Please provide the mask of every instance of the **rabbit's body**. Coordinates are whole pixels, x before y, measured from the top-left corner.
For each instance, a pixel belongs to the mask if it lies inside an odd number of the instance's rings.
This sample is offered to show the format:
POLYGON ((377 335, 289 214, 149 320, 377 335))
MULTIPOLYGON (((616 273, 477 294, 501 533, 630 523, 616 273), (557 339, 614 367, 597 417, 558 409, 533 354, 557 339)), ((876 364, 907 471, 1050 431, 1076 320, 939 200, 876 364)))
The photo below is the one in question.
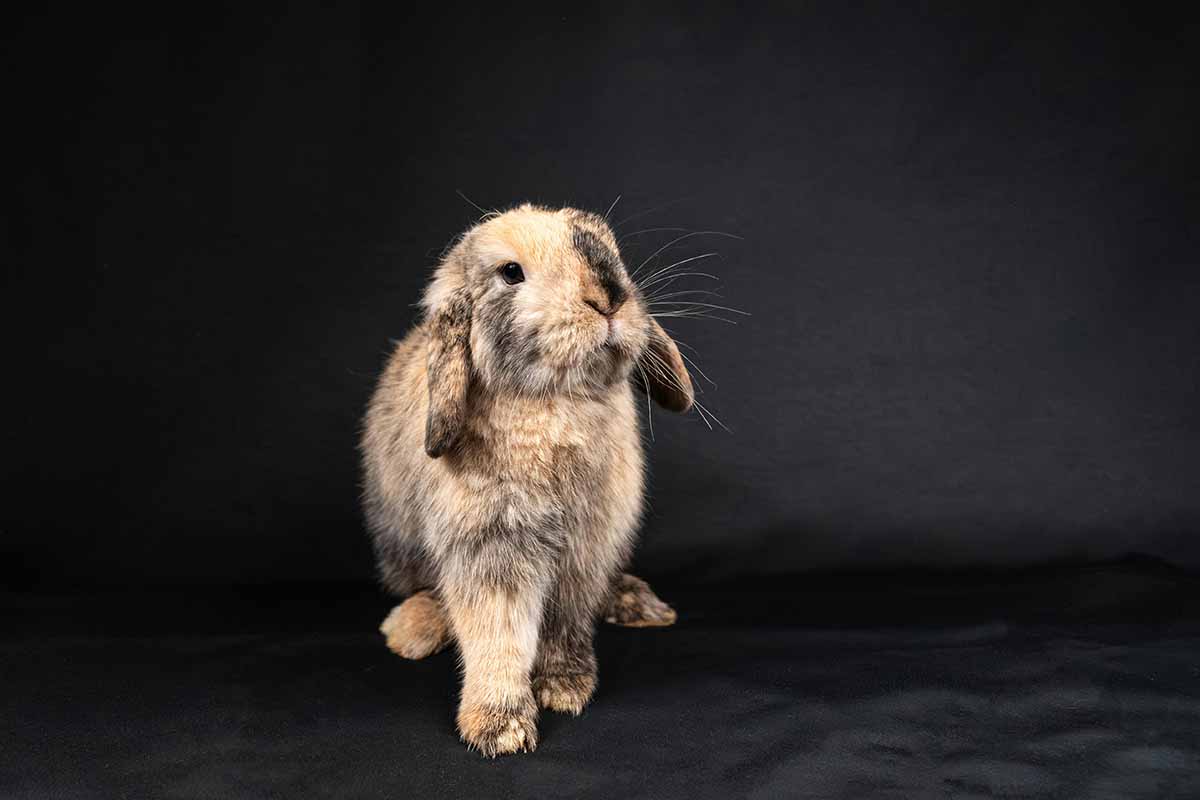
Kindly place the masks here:
POLYGON ((611 270, 596 270, 597 259, 618 258, 611 233, 597 216, 571 211, 552 212, 524 207, 477 226, 446 258, 427 294, 428 317, 397 346, 370 404, 363 437, 366 513, 385 586, 400 595, 414 595, 384 623, 391 644, 402 654, 419 657, 442 647, 452 635, 459 643, 465 674, 458 726, 465 740, 489 754, 534 748, 536 706, 578 713, 594 691, 596 670, 591 641, 599 614, 624 624, 660 624, 673 618, 644 583, 619 573, 629 556, 643 505, 643 454, 630 373, 637 359, 652 351, 665 388, 647 380, 652 395, 668 405, 689 405, 691 387, 673 344, 640 307, 636 291, 618 259, 611 270), (512 273, 518 257, 531 273, 528 286, 496 278, 495 261, 512 273))
POLYGON ((599 560, 597 569, 610 570, 628 554, 642 502, 643 466, 641 444, 631 385, 624 383, 599 398, 542 398, 480 391, 472 394, 461 441, 452 457, 429 459, 424 450, 424 425, 411 424, 414 419, 424 420, 428 389, 425 358, 428 330, 422 325, 398 345, 368 411, 364 447, 367 469, 367 514, 387 588, 404 595, 436 585, 437 579, 451 564, 439 556, 467 531, 486 531, 506 526, 520 532, 502 542, 527 555, 545 546, 558 558, 577 550, 599 560))

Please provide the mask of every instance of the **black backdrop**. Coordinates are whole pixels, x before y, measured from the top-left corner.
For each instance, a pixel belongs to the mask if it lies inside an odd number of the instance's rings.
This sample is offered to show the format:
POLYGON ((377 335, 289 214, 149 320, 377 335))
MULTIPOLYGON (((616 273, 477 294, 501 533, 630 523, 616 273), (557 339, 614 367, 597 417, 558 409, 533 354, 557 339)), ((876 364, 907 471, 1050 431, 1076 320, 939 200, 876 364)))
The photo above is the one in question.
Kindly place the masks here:
MULTIPOLYGON (((478 215, 455 191, 488 208, 527 200, 613 210, 624 234, 655 226, 724 231, 742 238, 696 236, 667 252, 672 260, 718 250, 724 300, 751 313, 736 326, 694 319, 671 325, 715 383, 700 397, 731 431, 656 413, 651 508, 637 565, 645 573, 696 583, 816 569, 1026 563, 1150 553, 1191 567, 1200 563, 1200 350, 1196 220, 1199 123, 1195 24, 1158 11, 1000 3, 996 7, 804 4, 735 9, 722 4, 487 12, 443 4, 418 16, 393 3, 328 7, 295 2, 263 8, 47 9, 13 26, 7 53, 19 211, 9 218, 2 577, 15 586, 369 579, 372 565, 357 510, 356 424, 390 343, 410 325, 419 291, 442 246, 478 215)), ((630 261, 654 252, 672 233, 648 231, 627 239, 630 261)))

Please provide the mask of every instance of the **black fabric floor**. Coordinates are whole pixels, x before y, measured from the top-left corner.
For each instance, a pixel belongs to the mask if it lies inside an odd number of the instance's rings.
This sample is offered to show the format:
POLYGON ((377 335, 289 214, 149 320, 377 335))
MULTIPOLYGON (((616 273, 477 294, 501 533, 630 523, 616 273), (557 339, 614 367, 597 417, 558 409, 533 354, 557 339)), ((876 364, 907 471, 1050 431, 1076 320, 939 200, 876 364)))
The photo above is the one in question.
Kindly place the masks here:
POLYGON ((829 576, 702 591, 655 587, 680 610, 680 623, 668 630, 600 629, 600 689, 580 719, 543 713, 537 753, 487 760, 466 750, 453 731, 457 674, 453 651, 414 664, 390 654, 375 628, 391 603, 369 587, 335 585, 59 596, 8 593, 0 655, 4 739, 0 747, 0 798, 17 798, 716 797, 1200 797, 1200 604, 1196 577, 1153 564, 1134 562, 1104 567, 986 573, 829 576))

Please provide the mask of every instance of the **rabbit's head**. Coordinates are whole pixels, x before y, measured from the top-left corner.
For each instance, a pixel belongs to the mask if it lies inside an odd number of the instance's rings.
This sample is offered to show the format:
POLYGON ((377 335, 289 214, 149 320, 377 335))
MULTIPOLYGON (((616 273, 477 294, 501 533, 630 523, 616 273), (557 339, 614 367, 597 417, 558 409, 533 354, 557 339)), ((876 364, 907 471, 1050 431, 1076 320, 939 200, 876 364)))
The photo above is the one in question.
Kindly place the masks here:
POLYGON ((665 408, 684 413, 693 403, 693 387, 676 345, 648 313, 641 294, 627 272, 614 236, 603 216, 568 208, 554 210, 526 205, 491 216, 466 232, 439 265, 423 299, 430 330, 428 365, 430 404, 425 447, 430 456, 438 457, 454 443, 460 433, 472 385, 545 397, 595 395, 631 378, 665 408))

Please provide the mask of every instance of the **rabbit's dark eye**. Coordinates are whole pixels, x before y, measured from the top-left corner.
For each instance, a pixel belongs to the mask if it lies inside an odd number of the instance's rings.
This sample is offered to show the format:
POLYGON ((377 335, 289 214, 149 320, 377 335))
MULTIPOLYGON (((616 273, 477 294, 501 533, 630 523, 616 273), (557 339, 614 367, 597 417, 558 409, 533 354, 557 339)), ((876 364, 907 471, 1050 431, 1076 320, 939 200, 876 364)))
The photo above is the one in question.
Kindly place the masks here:
POLYGON ((501 266, 500 273, 507 284, 512 285, 523 282, 525 278, 523 271, 520 265, 514 262, 509 262, 501 266))

